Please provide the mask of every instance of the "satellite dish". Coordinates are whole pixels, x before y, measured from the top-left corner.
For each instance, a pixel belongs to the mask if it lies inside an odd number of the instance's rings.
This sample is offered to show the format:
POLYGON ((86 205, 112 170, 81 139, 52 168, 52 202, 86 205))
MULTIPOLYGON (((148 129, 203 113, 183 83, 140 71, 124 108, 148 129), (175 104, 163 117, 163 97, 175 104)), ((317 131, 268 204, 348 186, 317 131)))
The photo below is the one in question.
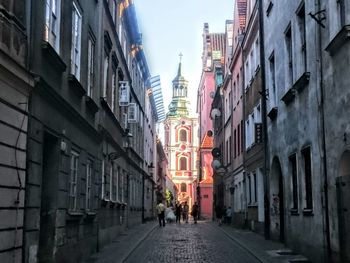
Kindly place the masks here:
POLYGON ((221 111, 219 109, 215 108, 211 110, 211 118, 214 119, 221 116, 221 111))
POLYGON ((214 170, 217 170, 222 167, 221 162, 218 160, 216 159, 212 161, 211 166, 214 170))
POLYGON ((212 151, 212 156, 215 158, 219 158, 221 156, 221 152, 219 148, 213 148, 212 151))

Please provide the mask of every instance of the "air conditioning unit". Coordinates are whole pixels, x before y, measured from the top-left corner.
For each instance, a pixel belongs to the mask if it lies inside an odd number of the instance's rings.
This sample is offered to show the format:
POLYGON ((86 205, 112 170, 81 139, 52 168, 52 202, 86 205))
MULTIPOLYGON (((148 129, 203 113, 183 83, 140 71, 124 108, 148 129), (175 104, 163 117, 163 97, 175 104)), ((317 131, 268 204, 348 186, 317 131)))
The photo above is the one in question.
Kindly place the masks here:
POLYGON ((136 103, 130 103, 128 107, 128 123, 137 123, 137 107, 136 103))
POLYGON ((130 97, 130 86, 128 81, 119 81, 119 106, 127 106, 129 105, 130 97))

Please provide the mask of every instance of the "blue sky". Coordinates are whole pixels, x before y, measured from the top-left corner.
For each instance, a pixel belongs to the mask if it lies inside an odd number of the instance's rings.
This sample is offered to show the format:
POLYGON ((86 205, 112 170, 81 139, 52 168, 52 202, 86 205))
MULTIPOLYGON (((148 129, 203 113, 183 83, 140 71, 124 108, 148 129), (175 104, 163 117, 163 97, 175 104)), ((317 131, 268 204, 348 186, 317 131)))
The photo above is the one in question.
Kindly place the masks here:
POLYGON ((144 49, 150 70, 152 75, 160 75, 161 79, 164 101, 165 112, 168 112, 168 106, 171 100, 172 81, 176 76, 179 60, 179 53, 183 53, 182 64, 183 74, 189 82, 189 94, 193 111, 195 111, 196 101, 196 97, 201 71, 202 37, 203 23, 209 22, 209 32, 214 33, 225 32, 225 21, 233 19, 233 12, 234 0, 134 0, 139 27, 142 34, 144 49))

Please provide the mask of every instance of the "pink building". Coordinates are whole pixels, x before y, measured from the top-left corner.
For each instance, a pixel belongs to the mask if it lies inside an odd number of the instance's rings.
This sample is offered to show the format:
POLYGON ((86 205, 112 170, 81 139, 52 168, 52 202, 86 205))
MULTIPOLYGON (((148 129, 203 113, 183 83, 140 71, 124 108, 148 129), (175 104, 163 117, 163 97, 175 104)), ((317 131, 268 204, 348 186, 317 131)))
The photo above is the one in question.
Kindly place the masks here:
POLYGON ((214 71, 215 65, 221 64, 224 58, 225 44, 225 33, 209 33, 209 27, 207 23, 204 23, 203 36, 202 73, 198 90, 197 111, 199 115, 199 124, 200 128, 199 135, 200 140, 199 157, 199 185, 197 193, 197 199, 200 205, 201 213, 201 217, 208 218, 213 218, 213 171, 211 166, 212 160, 211 151, 213 147, 213 128, 212 121, 210 118, 211 105, 215 94, 215 82, 214 71))

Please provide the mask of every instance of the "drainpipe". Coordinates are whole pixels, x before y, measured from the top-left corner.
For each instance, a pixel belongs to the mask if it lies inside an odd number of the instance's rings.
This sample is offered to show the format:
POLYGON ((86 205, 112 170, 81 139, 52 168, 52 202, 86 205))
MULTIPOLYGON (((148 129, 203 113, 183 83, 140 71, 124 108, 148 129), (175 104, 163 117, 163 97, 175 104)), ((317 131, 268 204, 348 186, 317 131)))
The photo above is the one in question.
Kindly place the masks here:
MULTIPOLYGON (((320 102, 319 109, 320 107, 321 129, 323 158, 322 163, 323 163, 324 177, 324 186, 325 210, 325 222, 326 240, 327 254, 325 258, 325 262, 331 262, 332 256, 330 237, 329 209, 328 192, 328 183, 327 160, 326 140, 325 129, 324 96, 323 73, 323 67, 322 44, 322 37, 321 32, 322 28, 318 25, 316 25, 316 39, 317 45, 316 62, 318 62, 319 68, 318 68, 320 76, 319 80, 320 92, 320 102)), ((316 12, 321 10, 321 0, 316 0, 315 4, 315 8, 316 12)))
POLYGON ((264 178, 264 233, 265 239, 270 239, 270 211, 269 206, 270 208, 269 195, 269 178, 268 174, 269 160, 268 144, 267 113, 266 98, 267 94, 265 80, 265 58, 264 35, 264 25, 263 21, 264 17, 263 8, 263 0, 259 0, 258 13, 259 11, 259 28, 260 50, 260 59, 261 81, 261 92, 262 96, 261 100, 262 108, 262 121, 263 131, 262 135, 263 139, 264 155, 264 164, 263 168, 264 178))

